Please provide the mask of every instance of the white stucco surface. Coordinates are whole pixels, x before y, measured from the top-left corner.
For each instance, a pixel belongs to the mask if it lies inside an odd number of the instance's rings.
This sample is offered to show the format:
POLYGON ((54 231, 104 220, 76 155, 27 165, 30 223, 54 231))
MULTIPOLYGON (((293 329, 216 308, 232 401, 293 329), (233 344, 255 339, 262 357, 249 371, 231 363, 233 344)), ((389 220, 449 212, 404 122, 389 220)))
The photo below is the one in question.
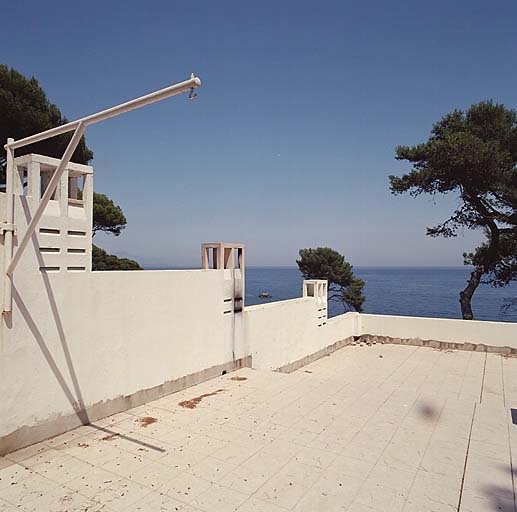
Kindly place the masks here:
MULTIPOLYGON (((13 206, 15 233, 13 251, 0 236, 0 294, 5 310, 12 302, 12 310, 3 313, 0 331, 0 453, 13 445, 28 444, 34 436, 41 439, 90 420, 89 411, 96 406, 94 415, 107 414, 117 409, 130 407, 134 396, 171 382, 169 389, 179 380, 178 386, 187 385, 204 378, 207 370, 213 372, 221 365, 239 364, 238 360, 250 352, 243 344, 241 314, 234 314, 234 298, 243 291, 243 253, 237 268, 173 271, 91 272, 93 168, 70 163, 67 167, 14 273, 11 295, 5 272, 52 176, 58 160, 38 155, 28 155, 16 159, 13 206), (43 427, 38 431, 31 435, 31 427, 43 427)), ((0 222, 8 222, 8 198, 6 193, 0 193, 0 222)))
POLYGON ((338 341, 354 335, 358 313, 350 313, 326 320, 323 325, 318 321, 319 305, 315 299, 308 297, 248 307, 244 311, 244 336, 251 350, 253 368, 261 369, 275 369, 296 361, 316 352, 338 341))
POLYGON ((56 420, 63 416, 73 415, 75 410, 136 393, 203 370, 251 355, 253 368, 272 370, 291 364, 349 337, 369 334, 402 338, 414 338, 517 347, 517 328, 516 324, 370 315, 349 313, 321 321, 321 303, 313 296, 245 308, 242 314, 224 314, 228 291, 231 287, 226 270, 176 271, 37 273, 30 278, 30 284, 22 289, 15 278, 13 310, 10 321, 3 324, 0 357, 0 386, 3 398, 0 404, 0 438, 20 429, 56 420))
POLYGON ((424 340, 434 340, 458 343, 466 343, 483 344, 498 347, 510 347, 517 348, 517 324, 512 322, 495 322, 432 318, 361 314, 359 317, 358 334, 368 334, 398 338, 416 338, 424 340))
POLYGON ((130 394, 159 385, 167 381, 197 372, 242 356, 242 349, 233 335, 232 315, 223 315, 225 279, 222 271, 137 271, 131 272, 43 274, 33 277, 30 287, 19 289, 15 280, 13 313, 9 323, 3 324, 0 357, 1 392, 0 411, 0 437, 19 428, 73 412, 72 402, 88 407, 99 402, 130 394))

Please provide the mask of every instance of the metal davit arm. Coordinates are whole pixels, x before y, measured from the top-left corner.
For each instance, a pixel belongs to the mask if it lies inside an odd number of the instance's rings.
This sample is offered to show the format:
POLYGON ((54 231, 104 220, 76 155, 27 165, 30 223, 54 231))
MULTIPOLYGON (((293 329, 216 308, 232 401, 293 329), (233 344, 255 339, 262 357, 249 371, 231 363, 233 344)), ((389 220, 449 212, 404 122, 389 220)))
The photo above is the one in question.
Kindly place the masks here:
POLYGON ((82 137, 87 126, 94 124, 119 115, 188 91, 193 98, 193 90, 201 85, 201 80, 193 74, 188 80, 173 85, 77 120, 19 140, 9 139, 4 147, 7 152, 7 162, 6 185, 8 212, 8 224, 14 224, 14 194, 13 187, 15 167, 14 162, 14 150, 62 134, 73 131, 73 135, 32 218, 20 242, 16 252, 13 257, 13 231, 6 231, 5 248, 5 261, 8 262, 6 269, 4 295, 4 313, 12 310, 12 278, 14 271, 48 204, 70 160, 82 137))

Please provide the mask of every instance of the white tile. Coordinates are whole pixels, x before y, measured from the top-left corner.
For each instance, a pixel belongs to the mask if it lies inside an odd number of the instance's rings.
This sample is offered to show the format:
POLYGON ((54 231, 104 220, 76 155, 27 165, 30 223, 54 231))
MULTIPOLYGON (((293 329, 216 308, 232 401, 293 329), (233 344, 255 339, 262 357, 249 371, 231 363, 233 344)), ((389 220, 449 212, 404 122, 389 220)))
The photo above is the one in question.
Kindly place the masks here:
POLYGON ((216 511, 221 512, 233 512, 249 498, 249 496, 216 484, 200 494, 192 500, 191 505, 195 508, 208 512, 216 511))
POLYGON ((32 467, 32 470, 42 476, 58 483, 63 484, 76 478, 85 475, 94 468, 91 464, 67 455, 63 455, 52 459, 50 461, 42 462, 32 467))
POLYGON ((316 488, 312 488, 307 492, 295 506, 293 509, 296 512, 314 512, 318 511, 331 512, 343 512, 348 511, 350 504, 349 498, 345 495, 328 494, 316 488))
POLYGON ((412 487, 409 493, 409 501, 413 503, 426 503, 433 502, 440 505, 440 509, 448 506, 457 508, 459 501, 461 486, 461 478, 457 479, 452 479, 447 476, 430 473, 420 470, 417 474, 412 487))
POLYGON ((1 495, 4 500, 11 504, 21 508, 37 498, 41 497, 58 487, 58 484, 35 473, 34 472, 16 483, 3 488, 1 491, 1 495))
POLYGON ((33 471, 17 463, 15 463, 0 469, 0 491, 6 488, 11 486, 16 485, 21 481, 26 478, 33 473, 33 471))
POLYGON ((135 503, 126 510, 126 512, 188 512, 191 507, 180 501, 165 495, 156 492, 152 492, 135 503))
POLYGON ((180 473, 179 475, 170 480, 158 487, 157 491, 186 503, 190 503, 193 499, 211 487, 212 483, 190 474, 184 473, 180 473))
POLYGON ((346 475, 344 475, 331 469, 324 470, 321 476, 312 488, 319 489, 326 494, 331 494, 346 497, 347 501, 351 502, 355 496, 356 496, 364 482, 364 480, 359 478, 346 475))
POLYGON ((76 491, 85 496, 91 498, 113 487, 121 478, 121 477, 112 473, 96 467, 85 475, 80 476, 66 483, 66 486, 71 489, 76 491))
POLYGON ((100 510, 103 506, 95 501, 85 497, 65 487, 61 486, 43 494, 25 505, 23 509, 24 512, 41 512, 45 511, 56 512, 66 512, 95 511, 100 510))
POLYGON ((217 482, 223 478, 226 475, 236 469, 237 466, 214 458, 209 456, 189 468, 186 472, 204 479, 211 482, 217 482))
POLYGON ((96 466, 102 466, 108 462, 124 454, 123 451, 109 445, 101 445, 86 438, 73 443, 70 447, 62 450, 63 453, 77 458, 96 466))
POLYGON ((463 488, 464 492, 475 495, 490 495, 507 496, 513 487, 511 467, 508 460, 490 458, 478 456, 469 453, 464 479, 463 488))
POLYGON ((340 455, 332 462, 328 469, 334 470, 338 473, 364 480, 373 468, 375 464, 369 461, 357 459, 340 455))
POLYGON ((118 457, 102 465, 102 468, 107 471, 114 473, 122 477, 127 477, 132 474, 152 463, 152 461, 144 459, 136 455, 125 453, 118 457))
POLYGON ((376 463, 384 452, 386 443, 373 443, 366 439, 358 439, 356 438, 349 443, 341 452, 340 454, 346 457, 353 458, 371 463, 376 463))
POLYGON ((10 504, 0 498, 0 512, 18 512, 19 510, 18 508, 13 505, 10 504))
POLYGON ((241 466, 252 469, 256 473, 265 476, 272 476, 276 473, 292 459, 288 454, 276 454, 266 451, 260 450, 242 463, 241 466))
POLYGON ((264 445, 262 451, 268 452, 272 453, 276 455, 284 455, 290 457, 294 456, 300 452, 304 447, 303 445, 284 439, 280 438, 273 441, 264 445))
POLYGON ((378 512, 378 510, 367 505, 359 503, 353 503, 347 510, 347 512, 378 512))
POLYGON ((212 457, 225 461, 232 464, 238 465, 244 462, 258 452, 262 448, 263 444, 251 443, 249 445, 238 443, 230 443, 230 444, 212 453, 212 457))
POLYGON ((253 494, 269 480, 273 476, 269 474, 264 474, 252 467, 245 466, 241 465, 231 472, 222 477, 219 483, 224 486, 243 493, 249 495, 253 494))
POLYGON ((185 448, 201 454, 207 456, 227 447, 229 443, 225 441, 220 440, 207 436, 198 436, 185 444, 185 448))
POLYGON ((40 464, 46 462, 51 462, 53 459, 58 458, 63 456, 63 453, 59 450, 54 449, 46 447, 46 449, 37 453, 33 455, 20 461, 19 460, 19 464, 31 469, 40 464))
POLYGON ((427 446, 425 443, 420 444, 402 441, 390 443, 386 449, 379 458, 379 463, 400 470, 413 472, 417 470, 421 463, 427 446))
POLYGON ((421 462, 419 468, 420 469, 428 472, 456 477, 463 474, 466 454, 466 446, 464 450, 462 445, 459 451, 457 444, 452 441, 431 443, 427 449, 421 462))
POLYGON ((1 470, 8 467, 16 463, 12 460, 6 457, 0 457, 0 470, 1 470))
POLYGON ((366 483, 377 483, 385 487, 401 491, 407 494, 412 485, 414 479, 416 475, 416 471, 408 471, 391 467, 382 463, 378 463, 372 470, 368 476, 366 483))
POLYGON ((186 471, 202 460, 207 457, 206 455, 184 448, 186 449, 177 449, 169 451, 165 456, 160 458, 159 461, 162 464, 177 469, 181 471, 186 471))
POLYGON ((337 454, 332 452, 322 450, 308 447, 304 447, 296 453, 293 459, 299 463, 320 468, 327 468, 337 458, 337 454))
POLYGON ((10 459, 16 462, 19 462, 34 456, 35 455, 40 454, 48 449, 47 445, 43 443, 39 443, 32 445, 14 452, 9 453, 9 459, 10 459))
MULTIPOLYGON (((257 498, 272 503, 282 508, 291 509, 308 491, 312 482, 318 478, 322 470, 318 470, 318 474, 311 474, 311 471, 306 471, 308 480, 304 481, 301 473, 297 473, 294 466, 291 471, 282 471, 276 474, 253 495, 257 498)), ((308 468, 316 470, 318 468, 308 468)))
POLYGON ((488 511, 515 512, 514 503, 513 492, 504 495, 487 493, 477 494, 473 494, 469 492, 464 492, 462 495, 460 512, 483 512, 488 511))
POLYGON ((120 511, 126 510, 129 507, 145 496, 152 492, 150 489, 127 479, 123 479, 116 482, 113 486, 109 488, 109 491, 101 495, 101 497, 95 494, 94 499, 99 501, 103 504, 107 506, 109 510, 120 511))
POLYGON ((178 470, 169 466, 164 465, 159 462, 154 462, 132 472, 126 477, 129 479, 154 490, 155 490, 167 482, 178 476, 181 472, 178 470))
POLYGON ((376 510, 382 510, 385 512, 398 512, 402 511, 406 502, 408 496, 406 492, 386 487, 374 482, 367 482, 359 491, 353 503, 358 504, 366 505, 376 510))
POLYGON ((64 448, 71 445, 74 441, 84 436, 78 429, 74 429, 74 430, 67 432, 49 439, 44 442, 45 445, 51 448, 57 449, 64 448))
POLYGON ((251 497, 236 509, 239 512, 285 512, 285 509, 279 507, 271 503, 260 500, 254 497, 251 497))

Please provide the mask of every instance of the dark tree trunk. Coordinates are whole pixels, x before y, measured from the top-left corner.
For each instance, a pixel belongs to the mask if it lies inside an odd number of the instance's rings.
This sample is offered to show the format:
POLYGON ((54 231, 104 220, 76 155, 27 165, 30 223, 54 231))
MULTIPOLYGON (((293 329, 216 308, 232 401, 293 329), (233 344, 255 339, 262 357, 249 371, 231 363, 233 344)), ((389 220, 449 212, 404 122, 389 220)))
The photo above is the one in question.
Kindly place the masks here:
POLYGON ((470 320, 474 318, 471 305, 472 296, 479 285, 482 277, 490 268, 494 263, 500 260, 498 252, 500 240, 500 231, 493 214, 476 194, 471 193, 471 191, 467 190, 468 197, 484 220, 483 224, 488 230, 489 245, 485 252, 483 260, 477 265, 471 275, 467 286, 464 290, 460 292, 460 302, 463 319, 470 320))
POLYGON ((471 303, 472 297, 475 291, 479 285, 482 277, 484 273, 484 266, 478 266, 471 274, 467 287, 462 291, 460 293, 460 301, 462 315, 463 319, 468 320, 474 319, 471 303))

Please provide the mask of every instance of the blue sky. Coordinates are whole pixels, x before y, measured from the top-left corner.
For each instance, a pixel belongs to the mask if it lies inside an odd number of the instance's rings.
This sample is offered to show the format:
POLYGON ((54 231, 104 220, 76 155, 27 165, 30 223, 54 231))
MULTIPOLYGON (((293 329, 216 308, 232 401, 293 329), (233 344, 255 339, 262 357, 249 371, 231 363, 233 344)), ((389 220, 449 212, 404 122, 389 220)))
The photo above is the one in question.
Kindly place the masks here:
POLYGON ((469 233, 452 241, 425 237, 425 227, 444 219, 456 204, 456 198, 393 197, 389 193, 387 176, 408 168, 393 158, 395 145, 417 143, 425 139, 433 123, 449 110, 490 98, 516 108, 517 3, 511 0, 412 1, 265 1, 256 2, 195 0, 190 2, 20 2, 3 8, 2 48, 3 62, 39 79, 49 97, 71 120, 187 78, 192 70, 204 80, 195 102, 180 96, 89 128, 86 142, 94 150, 95 186, 123 207, 129 226, 119 238, 96 236, 96 243, 115 253, 136 258, 145 265, 199 265, 199 244, 209 241, 245 242, 249 265, 294 265, 299 248, 326 245, 341 251, 355 265, 460 265, 463 251, 472 249, 481 235, 469 233))

